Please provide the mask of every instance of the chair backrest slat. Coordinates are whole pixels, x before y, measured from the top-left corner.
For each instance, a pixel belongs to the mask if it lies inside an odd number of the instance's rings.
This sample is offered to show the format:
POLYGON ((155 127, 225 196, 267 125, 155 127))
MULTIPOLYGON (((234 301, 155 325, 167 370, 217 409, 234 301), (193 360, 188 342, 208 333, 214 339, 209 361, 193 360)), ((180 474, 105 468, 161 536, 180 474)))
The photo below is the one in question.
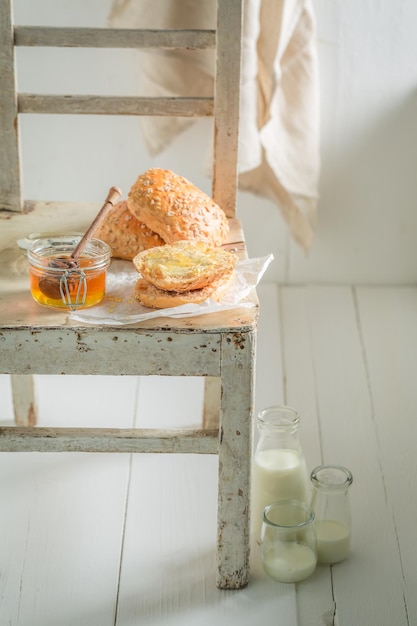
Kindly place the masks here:
POLYGON ((16 46, 69 47, 98 48, 140 48, 179 49, 183 48, 190 49, 206 49, 215 48, 216 42, 216 30, 148 30, 100 28, 73 27, 69 28, 30 26, 15 26, 14 31, 14 41, 16 46))
POLYGON ((243 11, 243 0, 218 0, 217 27, 217 47, 215 92, 213 181, 212 194, 214 199, 223 209, 228 217, 234 217, 236 212, 238 142, 241 56, 243 11))
POLYGON ((16 89, 16 76, 14 40, 11 1, 2 0, 0 6, 0 134, 1 138, 0 145, 0 209, 15 211, 21 211, 23 206, 21 193, 20 150, 18 108, 16 89))
POLYGON ((18 113, 70 114, 119 115, 173 116, 186 117, 200 117, 213 116, 213 98, 177 98, 161 97, 157 98, 110 96, 80 95, 69 96, 65 95, 37 94, 18 94, 18 113))

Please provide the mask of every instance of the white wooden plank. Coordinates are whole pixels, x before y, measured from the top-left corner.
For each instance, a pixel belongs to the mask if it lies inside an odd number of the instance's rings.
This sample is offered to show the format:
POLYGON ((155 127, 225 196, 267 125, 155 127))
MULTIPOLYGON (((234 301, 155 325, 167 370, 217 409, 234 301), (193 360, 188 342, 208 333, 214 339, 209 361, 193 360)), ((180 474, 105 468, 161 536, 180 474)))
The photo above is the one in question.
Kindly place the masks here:
POLYGON ((13 425, 14 423, 14 410, 12 398, 11 384, 9 375, 0 375, 0 423, 2 426, 13 425))
MULTIPOLYGON (((129 455, 32 455, 18 454, 0 454, 0 498, 2 513, 0 517, 0 559, 2 564, 0 580, 0 623, 22 626, 41 626, 57 623, 67 626, 83 622, 93 626, 113 626, 116 607, 118 579, 129 470, 129 455)), ((87 380, 58 377, 38 377, 40 384, 39 402, 41 421, 48 423, 77 422, 80 418, 77 412, 80 405, 84 405, 83 419, 93 426, 111 421, 119 408, 118 420, 121 426, 132 426, 137 380, 118 378, 116 390, 107 378, 107 386, 100 377, 87 380)))
POLYGON ((281 317, 279 307, 279 288, 275 283, 260 283, 257 289, 260 305, 260 313, 257 344, 257 364, 255 407, 255 415, 263 409, 274 404, 284 404, 282 350, 280 333, 281 317))
MULTIPOLYGON (((311 348, 314 359, 314 373, 316 384, 316 397, 324 462, 345 464, 353 471, 354 479, 351 495, 353 530, 353 548, 351 558, 332 568, 333 591, 335 600, 335 619, 340 623, 353 623, 358 626, 371 624, 392 625, 408 624, 404 601, 404 589, 396 535, 389 504, 386 499, 385 480, 377 439, 358 323, 352 292, 349 288, 310 287, 306 301, 310 327, 311 348)), ((327 614, 333 607, 324 604, 322 613, 327 614)), ((306 585, 299 592, 308 591, 306 585)))
POLYGON ((202 414, 204 383, 204 377, 174 377, 149 376, 140 379, 140 392, 138 397, 135 418, 135 427, 146 428, 159 428, 194 427, 200 425, 200 418, 202 414))
POLYGON ((2 504, 0 555, 2 566, 2 575, 0 581, 0 623, 22 626, 44 626, 55 622, 67 626, 80 622, 80 616, 91 626, 113 626, 126 492, 128 461, 126 456, 112 456, 74 455, 69 461, 66 455, 42 455, 41 459, 33 455, 15 455, 1 454, 0 500, 2 504))
POLYGON ((319 430, 316 383, 314 363, 315 357, 313 350, 311 335, 312 331, 309 314, 308 288, 303 287, 284 287, 280 289, 281 305, 280 323, 282 336, 283 366, 284 370, 283 379, 285 403, 297 409, 300 415, 300 439, 306 459, 307 464, 310 469, 322 462, 322 455, 319 430))
POLYGON ((35 380, 39 398, 39 425, 52 428, 61 426, 102 428, 133 427, 136 394, 141 380, 135 376, 101 376, 97 375, 81 376, 48 376, 36 375, 35 380))
POLYGON ((12 375, 11 380, 13 404, 14 408, 15 423, 20 426, 34 426, 37 422, 37 412, 36 391, 33 376, 12 375))
POLYGON ((162 618, 174 623, 192 607, 204 602, 204 595, 210 586, 215 590, 215 545, 216 539, 217 457, 198 457, 182 456, 174 457, 146 455, 132 458, 132 476, 122 565, 117 626, 135 623, 151 623, 162 618))
POLYGON ((417 396, 416 374, 417 368, 417 288, 357 288, 358 304, 372 400, 372 410, 389 508, 387 514, 393 522, 400 552, 404 596, 410 625, 417 622, 417 600, 415 592, 417 585, 417 571, 415 565, 417 550, 417 537, 415 531, 415 520, 417 516, 416 485, 417 467, 416 442, 417 430, 416 416, 417 396))
MULTIPOLYGON (((297 409, 300 414, 300 440, 306 459, 307 466, 310 471, 323 461, 321 446, 317 396, 317 386, 315 370, 316 357, 312 343, 312 331, 309 307, 309 290, 304 287, 281 287, 280 292, 281 305, 280 312, 280 322, 282 338, 283 382, 285 389, 285 403, 297 409)), ((334 607, 331 585, 331 576, 329 568, 319 567, 310 578, 297 586, 296 604, 297 608, 297 626, 309 626, 313 624, 332 624, 330 617, 333 613, 334 607)))
POLYGON ((218 428, 220 411, 220 397, 221 391, 220 378, 216 377, 206 377, 205 380, 204 401, 202 422, 203 428, 218 428))

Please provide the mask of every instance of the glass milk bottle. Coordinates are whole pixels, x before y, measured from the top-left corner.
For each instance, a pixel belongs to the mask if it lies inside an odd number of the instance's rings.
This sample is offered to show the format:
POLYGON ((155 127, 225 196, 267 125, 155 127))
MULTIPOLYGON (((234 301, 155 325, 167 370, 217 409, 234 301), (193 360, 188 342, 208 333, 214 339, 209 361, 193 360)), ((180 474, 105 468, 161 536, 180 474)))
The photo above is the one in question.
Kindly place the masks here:
POLYGON ((258 415, 257 423, 259 438, 255 451, 252 469, 251 524, 252 537, 258 541, 260 537, 263 512, 266 506, 281 500, 297 500, 310 504, 311 494, 311 487, 304 457, 299 440, 299 427, 300 417, 294 409, 286 406, 273 406, 265 409, 258 415))
POLYGON ((351 528, 351 521, 348 491, 353 479, 350 471, 346 467, 335 465, 322 465, 315 468, 311 474, 311 481, 313 486, 312 507, 315 513, 315 523, 317 540, 318 564, 333 564, 344 560, 350 552, 351 528))

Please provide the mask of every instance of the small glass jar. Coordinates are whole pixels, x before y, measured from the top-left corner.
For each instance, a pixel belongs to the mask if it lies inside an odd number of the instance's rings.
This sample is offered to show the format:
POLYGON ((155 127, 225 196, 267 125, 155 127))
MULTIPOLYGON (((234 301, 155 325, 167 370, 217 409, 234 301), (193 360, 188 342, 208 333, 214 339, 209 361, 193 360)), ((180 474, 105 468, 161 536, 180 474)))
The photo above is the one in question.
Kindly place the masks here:
POLYGON ((287 500, 273 503, 266 507, 263 513, 263 520, 261 534, 261 558, 264 569, 268 576, 277 581, 287 583, 299 582, 307 578, 314 572, 317 562, 317 549, 314 522, 314 512, 303 502, 295 500, 287 500))
POLYGON ((252 470, 251 523, 252 537, 259 542, 263 511, 267 505, 280 500, 299 500, 309 504, 311 499, 311 486, 305 460, 299 440, 299 431, 300 417, 296 410, 287 406, 271 406, 260 412, 257 421, 259 437, 255 450, 252 470))
POLYGON ((55 236, 35 240, 29 248, 27 254, 29 265, 30 291, 35 301, 42 305, 56 309, 65 310, 75 310, 90 307, 98 303, 103 299, 105 292, 106 274, 111 258, 111 249, 106 243, 96 239, 90 239, 80 256, 76 261, 70 258, 74 249, 80 241, 81 236, 55 236))
POLYGON ((322 465, 315 468, 310 475, 313 486, 312 507, 315 513, 315 525, 316 529, 319 564, 334 564, 342 561, 350 554, 351 536, 351 520, 349 498, 348 492, 353 480, 350 470, 342 466, 334 465, 322 465))

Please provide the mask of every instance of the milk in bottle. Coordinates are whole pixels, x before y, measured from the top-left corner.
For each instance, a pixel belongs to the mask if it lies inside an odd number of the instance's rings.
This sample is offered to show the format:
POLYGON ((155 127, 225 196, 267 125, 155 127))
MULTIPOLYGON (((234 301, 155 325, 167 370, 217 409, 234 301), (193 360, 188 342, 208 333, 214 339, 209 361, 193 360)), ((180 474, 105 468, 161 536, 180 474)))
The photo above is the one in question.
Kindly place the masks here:
POLYGON ((352 473, 346 467, 335 465, 322 465, 313 469, 311 476, 313 491, 312 506, 315 513, 315 521, 317 540, 318 562, 322 564, 335 564, 345 559, 350 554, 351 534, 351 519, 348 492, 353 480, 352 473))
POLYGON ((259 437, 254 456, 252 474, 251 517, 251 523, 252 535, 254 539, 259 540, 262 523, 262 513, 266 506, 281 500, 297 500, 308 503, 310 499, 310 482, 303 453, 300 445, 298 433, 300 417, 294 409, 284 406, 273 406, 265 409, 259 414, 257 422, 259 437))

